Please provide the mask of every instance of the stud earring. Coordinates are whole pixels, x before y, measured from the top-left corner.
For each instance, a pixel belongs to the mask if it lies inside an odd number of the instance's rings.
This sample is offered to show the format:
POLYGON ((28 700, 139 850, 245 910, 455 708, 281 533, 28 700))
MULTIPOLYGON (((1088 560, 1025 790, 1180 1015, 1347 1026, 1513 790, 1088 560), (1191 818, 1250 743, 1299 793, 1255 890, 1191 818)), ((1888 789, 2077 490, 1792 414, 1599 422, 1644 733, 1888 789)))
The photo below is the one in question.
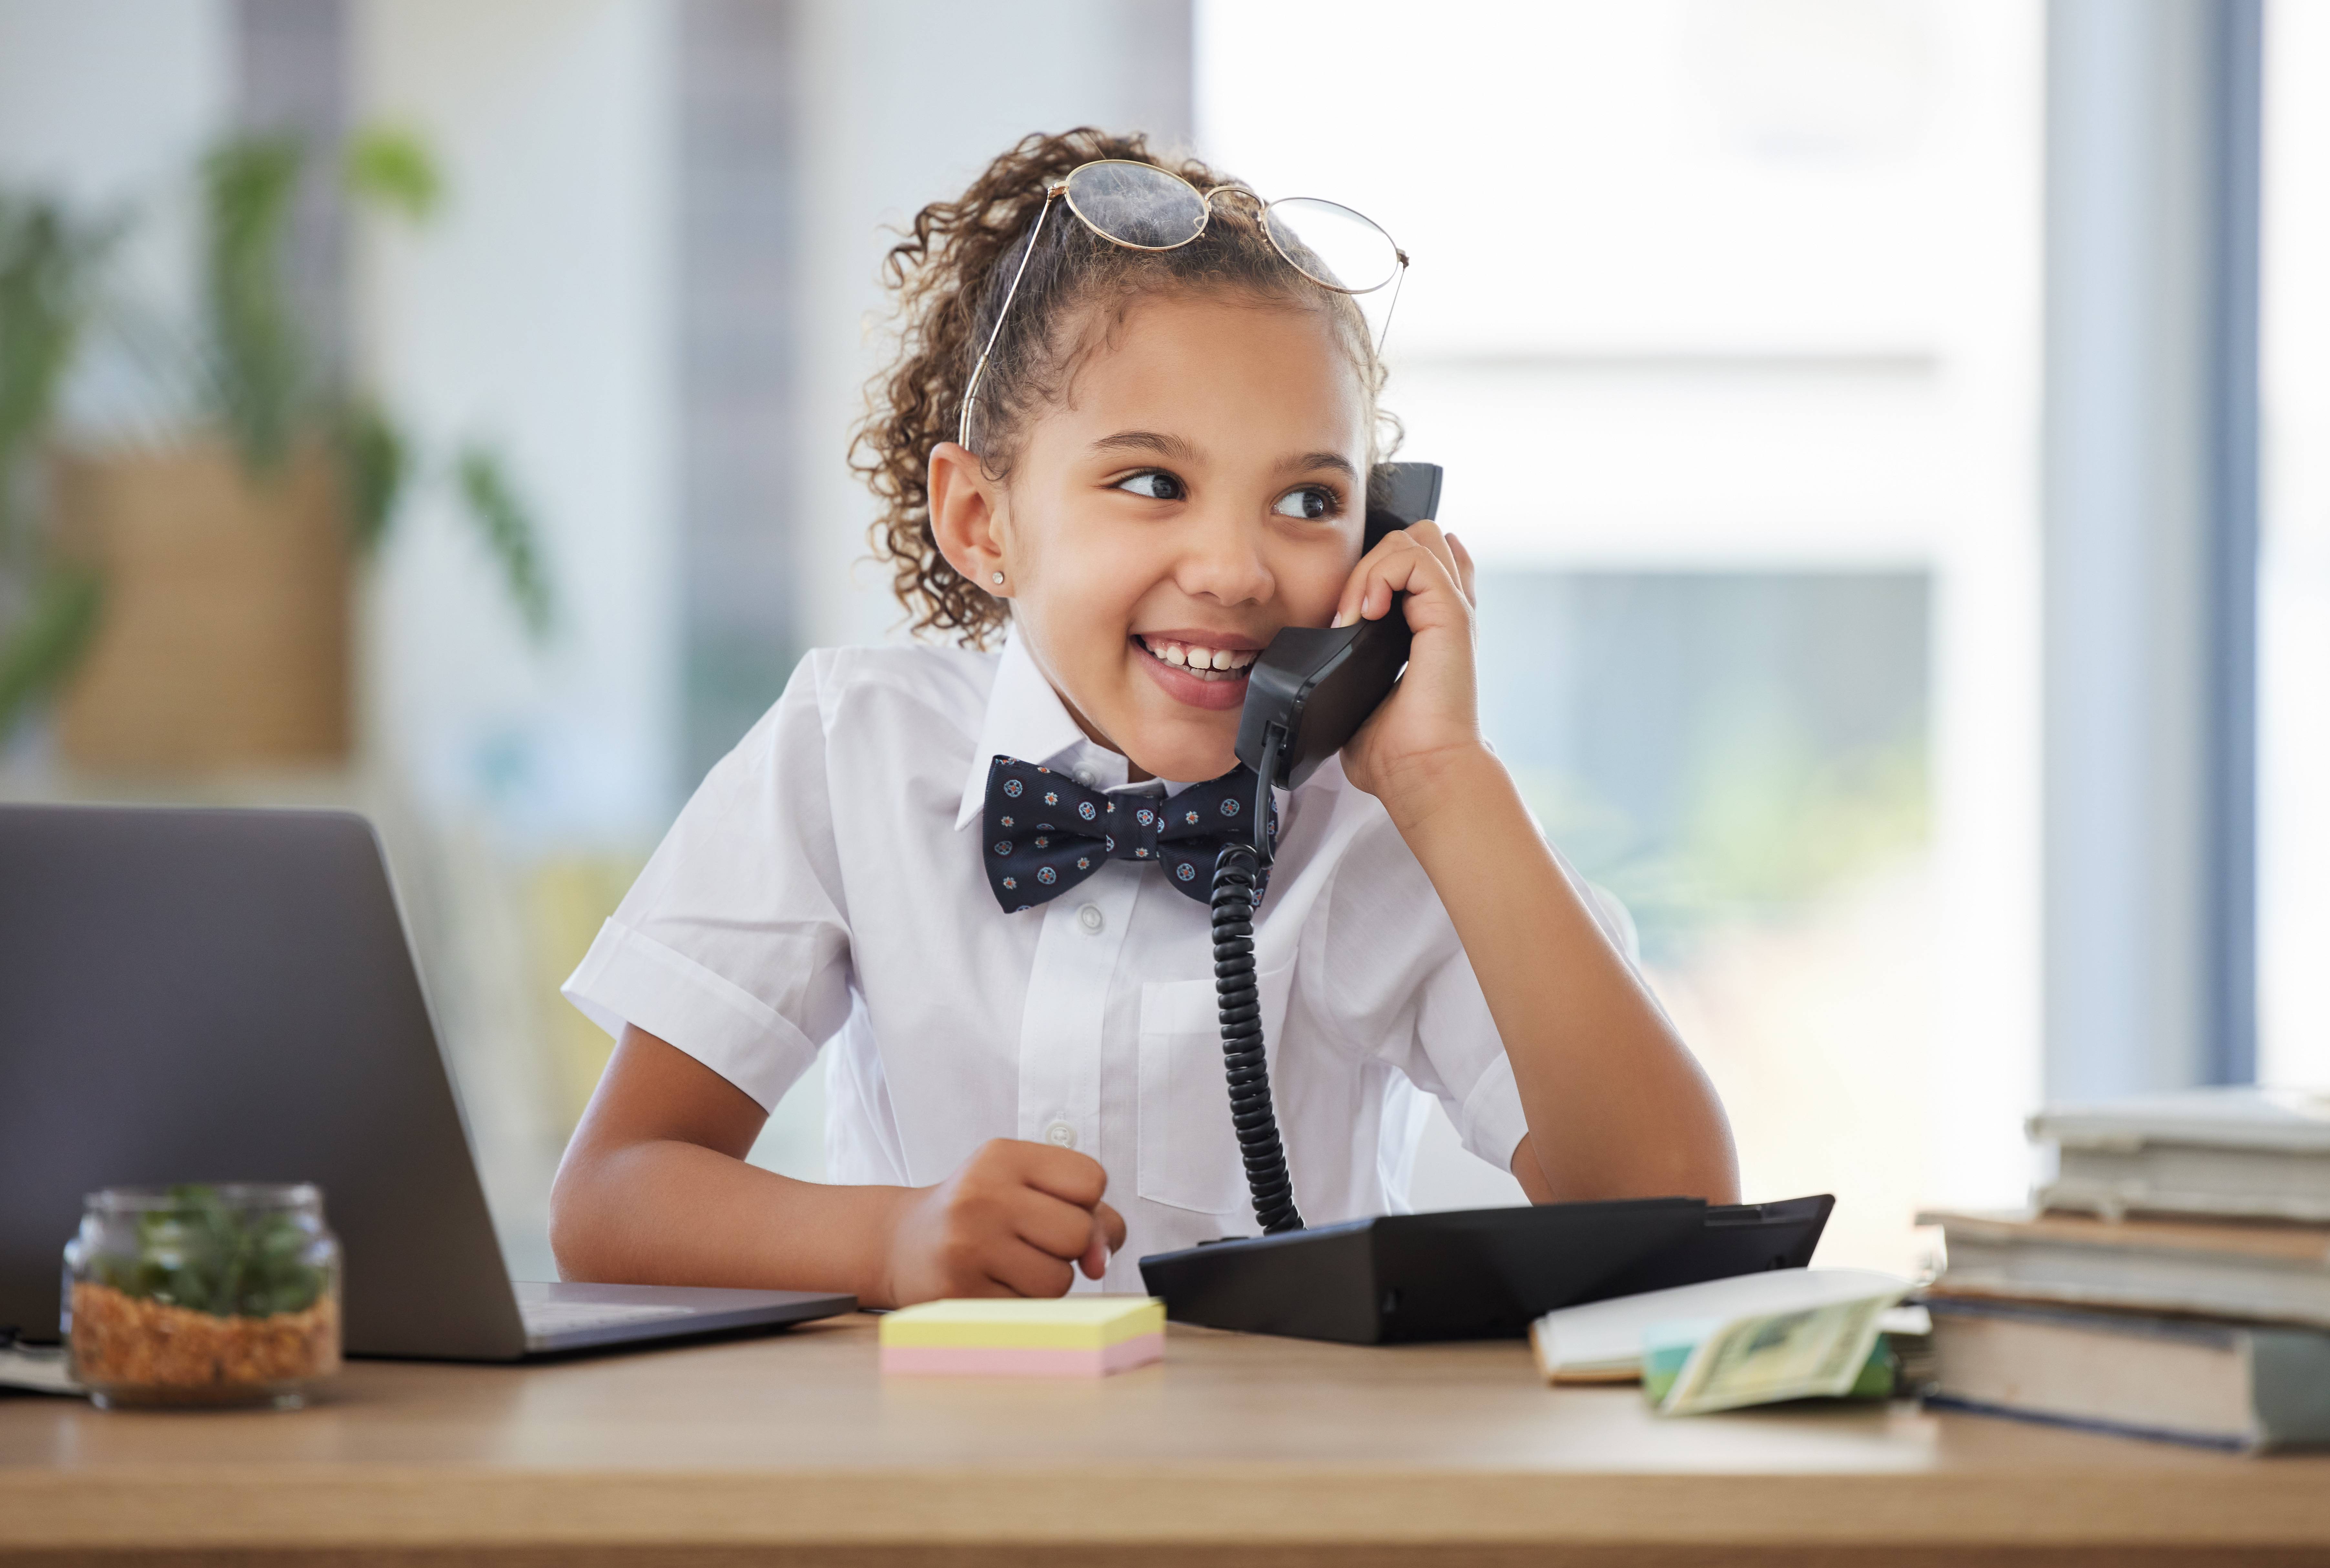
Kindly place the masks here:
POLYGON ((991 573, 991 581, 998 586, 1003 585, 1006 580, 1003 571, 998 571, 991 573))

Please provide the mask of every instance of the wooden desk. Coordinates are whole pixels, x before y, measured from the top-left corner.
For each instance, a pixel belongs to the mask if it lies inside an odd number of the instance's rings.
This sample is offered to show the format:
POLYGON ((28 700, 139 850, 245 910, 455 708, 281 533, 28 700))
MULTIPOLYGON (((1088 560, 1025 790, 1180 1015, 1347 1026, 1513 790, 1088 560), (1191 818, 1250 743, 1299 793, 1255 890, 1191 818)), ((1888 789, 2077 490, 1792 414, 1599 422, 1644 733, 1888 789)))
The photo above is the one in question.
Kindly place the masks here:
POLYGON ((1897 1406, 1654 1420, 1633 1389, 1546 1389, 1517 1343, 1371 1350, 1174 1329, 1166 1364, 1096 1383, 881 1378, 871 1318, 853 1318, 762 1339, 512 1369, 356 1362, 330 1403, 296 1414, 114 1414, 35 1396, 0 1396, 0 1564, 89 1562, 612 1564, 871 1563, 1547 1564, 2074 1563, 2330 1563, 2330 1458, 2242 1459, 1897 1406))

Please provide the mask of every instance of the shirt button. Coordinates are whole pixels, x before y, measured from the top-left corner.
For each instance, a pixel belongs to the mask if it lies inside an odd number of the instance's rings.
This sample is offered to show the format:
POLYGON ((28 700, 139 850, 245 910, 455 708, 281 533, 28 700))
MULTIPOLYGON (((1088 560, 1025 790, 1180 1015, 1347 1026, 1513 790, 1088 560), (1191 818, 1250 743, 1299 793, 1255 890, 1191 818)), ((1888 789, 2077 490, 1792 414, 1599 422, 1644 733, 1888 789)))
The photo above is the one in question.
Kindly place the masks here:
POLYGON ((1051 1144, 1065 1148, 1074 1148, 1077 1140, 1074 1128, 1064 1120, 1055 1120, 1046 1129, 1046 1138, 1051 1144))
POLYGON ((1078 766, 1075 770, 1075 776, 1079 782, 1088 787, 1093 784, 1095 776, 1093 769, 1088 766, 1078 766))
POLYGON ((1079 910, 1077 917, 1080 926, 1087 934, 1097 934, 1103 930, 1104 924, 1103 912, 1094 904, 1086 904, 1079 910))

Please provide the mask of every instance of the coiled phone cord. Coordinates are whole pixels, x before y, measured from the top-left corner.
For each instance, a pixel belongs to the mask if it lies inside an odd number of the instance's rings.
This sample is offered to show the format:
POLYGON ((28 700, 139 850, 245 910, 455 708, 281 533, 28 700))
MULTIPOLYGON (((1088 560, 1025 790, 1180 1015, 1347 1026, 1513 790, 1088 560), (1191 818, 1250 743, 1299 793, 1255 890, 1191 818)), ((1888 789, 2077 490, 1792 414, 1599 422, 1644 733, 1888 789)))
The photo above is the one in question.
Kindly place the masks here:
POLYGON ((1278 732, 1274 725, 1264 755, 1252 824, 1262 847, 1232 843, 1218 853, 1212 877, 1209 903, 1220 1026, 1232 1116, 1256 1218, 1266 1234, 1302 1230, 1277 1128, 1268 1072, 1252 937, 1259 870, 1268 854, 1269 791, 1275 769, 1278 732))

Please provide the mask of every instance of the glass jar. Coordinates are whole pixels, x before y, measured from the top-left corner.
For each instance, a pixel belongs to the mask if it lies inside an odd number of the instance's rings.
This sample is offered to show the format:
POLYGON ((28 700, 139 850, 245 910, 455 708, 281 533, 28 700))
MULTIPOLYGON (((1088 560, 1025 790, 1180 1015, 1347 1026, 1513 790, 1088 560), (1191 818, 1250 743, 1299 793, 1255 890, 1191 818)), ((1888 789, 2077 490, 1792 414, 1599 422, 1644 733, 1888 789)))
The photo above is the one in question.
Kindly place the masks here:
POLYGON ((62 1330, 72 1374, 101 1408, 160 1405, 298 1407, 316 1384, 337 1372, 341 1356, 339 1245, 324 1223, 321 1195, 313 1185, 223 1185, 110 1188, 88 1195, 80 1233, 66 1246, 62 1330))

